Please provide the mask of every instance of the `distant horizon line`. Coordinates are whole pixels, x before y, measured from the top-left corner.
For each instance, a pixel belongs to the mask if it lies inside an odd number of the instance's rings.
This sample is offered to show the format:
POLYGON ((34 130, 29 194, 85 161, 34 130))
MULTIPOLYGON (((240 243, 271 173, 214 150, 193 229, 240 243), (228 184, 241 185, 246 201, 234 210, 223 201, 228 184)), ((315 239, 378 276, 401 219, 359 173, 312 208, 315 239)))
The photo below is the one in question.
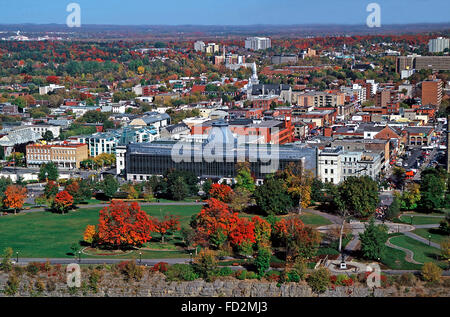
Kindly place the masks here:
MULTIPOLYGON (((214 26, 237 27, 264 26, 275 26, 279 27, 300 26, 363 26, 369 28, 366 24, 362 23, 351 24, 351 23, 346 24, 340 23, 311 23, 283 24, 272 24, 268 23, 246 24, 104 24, 86 23, 82 23, 82 25, 89 26, 126 26, 131 27, 166 26, 171 26, 175 27, 186 26, 192 26, 207 27, 214 26)), ((370 29, 379 29, 385 26, 398 26, 421 25, 450 25, 450 21, 446 22, 422 22, 400 23, 388 23, 384 24, 380 27, 374 28, 370 29)), ((25 22, 21 23, 19 22, 17 23, 0 23, 0 26, 13 26, 20 25, 47 26, 51 25, 58 26, 68 26, 64 23, 41 23, 25 22)))

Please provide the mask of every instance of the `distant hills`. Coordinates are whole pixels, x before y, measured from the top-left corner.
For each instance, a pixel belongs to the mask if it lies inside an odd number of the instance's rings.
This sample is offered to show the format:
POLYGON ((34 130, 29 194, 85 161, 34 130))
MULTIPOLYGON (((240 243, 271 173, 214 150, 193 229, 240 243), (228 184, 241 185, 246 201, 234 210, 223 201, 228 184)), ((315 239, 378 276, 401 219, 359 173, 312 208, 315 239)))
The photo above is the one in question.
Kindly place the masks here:
POLYGON ((169 39, 180 38, 188 40, 200 37, 207 38, 229 38, 260 35, 276 37, 288 37, 333 36, 380 34, 406 34, 440 32, 450 32, 450 23, 423 23, 421 24, 399 24, 383 25, 379 28, 370 28, 365 25, 339 25, 335 24, 327 25, 305 25, 237 25, 98 25, 86 24, 78 28, 70 28, 63 24, 0 24, 0 32, 6 33, 20 31, 24 34, 43 35, 56 32, 66 34, 73 39, 87 39, 91 38, 102 39, 169 39))

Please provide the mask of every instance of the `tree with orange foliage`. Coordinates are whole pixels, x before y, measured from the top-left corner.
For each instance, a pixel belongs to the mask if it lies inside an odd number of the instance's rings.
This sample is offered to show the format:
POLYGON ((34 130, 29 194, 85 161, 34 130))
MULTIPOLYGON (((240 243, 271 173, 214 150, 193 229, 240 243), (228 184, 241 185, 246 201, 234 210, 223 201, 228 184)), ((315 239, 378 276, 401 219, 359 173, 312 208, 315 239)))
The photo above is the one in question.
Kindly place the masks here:
POLYGON ((167 214, 162 220, 156 219, 158 218, 153 218, 151 219, 155 227, 155 232, 158 232, 161 236, 161 240, 163 244, 165 241, 165 237, 168 233, 172 235, 175 231, 181 230, 180 225, 179 217, 177 216, 171 215, 167 216, 167 214))
POLYGON ((5 193, 5 196, 3 202, 6 207, 14 209, 14 214, 16 214, 18 210, 22 208, 24 203, 27 196, 26 192, 27 194, 26 188, 23 187, 18 185, 9 185, 6 189, 4 195, 5 193))
POLYGON ((236 247, 242 245, 243 242, 256 243, 255 234, 255 228, 254 223, 245 218, 239 218, 237 213, 232 213, 227 204, 214 198, 212 198, 206 201, 207 203, 196 217, 192 223, 193 228, 196 230, 196 235, 195 239, 197 244, 206 246, 210 245, 215 248, 218 248, 222 246, 227 242, 236 247))
POLYGON ((226 203, 230 203, 233 195, 233 191, 231 187, 227 185, 223 184, 212 184, 211 190, 209 191, 210 197, 226 203))
POLYGON ((286 260, 294 260, 297 258, 308 259, 314 256, 321 241, 321 237, 318 231, 309 226, 305 226, 301 219, 297 216, 291 216, 291 217, 282 219, 274 224, 275 238, 275 242, 286 246, 286 260))
POLYGON ((155 232, 155 226, 144 211, 143 212, 137 202, 127 203, 120 200, 112 201, 109 206, 103 208, 100 212, 98 228, 98 243, 101 245, 107 245, 119 248, 134 246, 139 246, 151 239, 151 232, 155 232))
POLYGON ((72 195, 71 195, 65 190, 64 190, 56 194, 55 198, 53 202, 53 209, 63 214, 69 210, 73 205, 74 200, 73 199, 72 195))

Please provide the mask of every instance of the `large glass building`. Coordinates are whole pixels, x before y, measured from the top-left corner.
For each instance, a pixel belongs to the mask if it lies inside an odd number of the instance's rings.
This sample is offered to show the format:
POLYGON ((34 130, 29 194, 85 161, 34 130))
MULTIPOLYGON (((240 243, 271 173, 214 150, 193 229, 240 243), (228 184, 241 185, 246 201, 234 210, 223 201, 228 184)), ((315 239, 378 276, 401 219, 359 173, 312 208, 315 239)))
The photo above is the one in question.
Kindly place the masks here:
POLYGON ((156 141, 149 143, 131 143, 124 148, 125 154, 118 153, 118 166, 123 166, 120 172, 124 174, 127 180, 136 181, 148 180, 153 175, 162 175, 169 169, 175 169, 189 171, 201 178, 226 179, 233 179, 236 175, 236 163, 245 161, 249 162, 252 173, 257 180, 262 181, 267 174, 276 172, 292 162, 301 162, 302 166, 316 174, 317 166, 317 149, 304 145, 249 144, 241 143, 233 136, 226 123, 219 121, 214 124, 207 140, 203 143, 168 141, 156 141))

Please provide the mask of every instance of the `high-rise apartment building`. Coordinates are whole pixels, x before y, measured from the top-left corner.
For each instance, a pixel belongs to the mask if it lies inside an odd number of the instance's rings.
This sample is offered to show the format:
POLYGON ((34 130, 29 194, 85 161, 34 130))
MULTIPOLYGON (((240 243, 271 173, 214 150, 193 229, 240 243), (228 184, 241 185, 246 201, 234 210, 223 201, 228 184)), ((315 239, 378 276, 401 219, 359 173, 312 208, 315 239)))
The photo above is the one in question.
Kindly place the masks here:
POLYGON ((246 49, 255 50, 263 50, 267 49, 271 47, 271 42, 270 38, 264 37, 250 37, 245 40, 245 47, 246 49))
POLYGON ((441 104, 442 98, 442 88, 443 84, 441 80, 432 80, 430 81, 426 81, 422 82, 422 105, 431 105, 438 106, 441 104))
POLYGON ((438 53, 442 52, 446 49, 450 49, 450 39, 445 38, 441 37, 439 37, 435 39, 430 39, 429 43, 428 44, 429 52, 434 53, 438 53))

